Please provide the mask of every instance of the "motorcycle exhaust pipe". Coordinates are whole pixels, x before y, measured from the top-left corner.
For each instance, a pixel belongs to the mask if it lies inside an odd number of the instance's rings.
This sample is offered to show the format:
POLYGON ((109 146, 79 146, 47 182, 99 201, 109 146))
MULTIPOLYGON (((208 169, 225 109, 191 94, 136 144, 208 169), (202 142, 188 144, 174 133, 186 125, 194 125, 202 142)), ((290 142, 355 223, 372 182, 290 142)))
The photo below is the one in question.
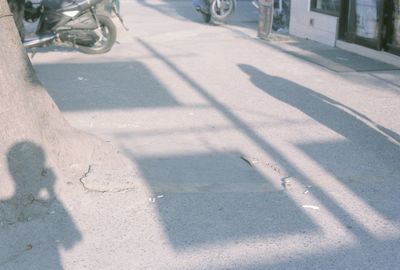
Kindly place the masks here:
POLYGON ((27 49, 40 46, 45 44, 55 39, 55 35, 51 34, 46 34, 48 35, 43 35, 30 39, 24 40, 23 45, 26 49, 27 49))

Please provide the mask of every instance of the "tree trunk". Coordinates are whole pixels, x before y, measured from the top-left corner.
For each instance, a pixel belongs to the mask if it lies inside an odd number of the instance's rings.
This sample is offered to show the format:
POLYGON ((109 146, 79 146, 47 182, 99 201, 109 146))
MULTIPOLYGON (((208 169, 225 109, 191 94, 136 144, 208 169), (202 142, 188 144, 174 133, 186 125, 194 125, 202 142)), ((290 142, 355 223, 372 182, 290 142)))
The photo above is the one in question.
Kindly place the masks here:
POLYGON ((51 167, 55 172, 59 180, 64 178, 63 174, 73 171, 74 175, 78 175, 77 169, 82 173, 87 170, 89 163, 97 162, 92 159, 102 158, 104 152, 111 151, 111 147, 94 137, 74 129, 64 119, 56 105, 38 80, 28 57, 21 43, 20 38, 6 0, 0 0, 0 128, 0 222, 1 220, 1 201, 15 195, 18 186, 17 179, 29 186, 33 179, 38 179, 46 174, 46 168, 51 167), (42 151, 45 157, 42 157, 42 151))

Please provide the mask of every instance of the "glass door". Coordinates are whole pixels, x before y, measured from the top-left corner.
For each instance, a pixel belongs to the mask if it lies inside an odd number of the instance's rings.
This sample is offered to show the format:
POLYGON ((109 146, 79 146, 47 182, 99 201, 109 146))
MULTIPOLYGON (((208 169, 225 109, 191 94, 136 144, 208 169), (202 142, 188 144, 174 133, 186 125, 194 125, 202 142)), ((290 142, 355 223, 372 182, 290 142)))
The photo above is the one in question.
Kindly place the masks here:
POLYGON ((383 15, 383 1, 369 0, 357 0, 355 4, 355 19, 356 25, 355 30, 355 42, 359 44, 377 49, 382 49, 382 37, 383 15))
POLYGON ((383 16, 383 6, 384 0, 350 0, 348 1, 342 0, 342 9, 340 23, 340 37, 347 41, 380 50, 382 47, 382 38, 383 16))

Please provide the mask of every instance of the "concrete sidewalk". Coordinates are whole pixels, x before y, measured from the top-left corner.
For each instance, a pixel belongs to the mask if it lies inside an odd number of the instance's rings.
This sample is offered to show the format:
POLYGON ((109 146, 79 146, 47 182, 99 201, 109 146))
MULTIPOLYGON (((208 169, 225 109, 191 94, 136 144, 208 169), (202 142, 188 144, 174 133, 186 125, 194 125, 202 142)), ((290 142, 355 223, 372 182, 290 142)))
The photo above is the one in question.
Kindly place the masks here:
POLYGON ((97 135, 112 144, 126 159, 113 180, 101 174, 101 168, 95 168, 84 176, 58 180, 56 189, 58 200, 49 211, 27 222, 0 226, 0 243, 14 243, 8 245, 0 244, 0 269, 311 269, 396 269, 400 263, 400 85, 400 71, 395 67, 312 42, 287 36, 276 36, 269 42, 256 39, 256 12, 250 2, 240 1, 237 13, 228 24, 221 26, 204 25, 188 1, 122 1, 122 11, 130 32, 120 32, 118 45, 107 55, 91 56, 73 52, 48 50, 37 54, 32 60, 38 75, 69 122, 75 127, 97 135))

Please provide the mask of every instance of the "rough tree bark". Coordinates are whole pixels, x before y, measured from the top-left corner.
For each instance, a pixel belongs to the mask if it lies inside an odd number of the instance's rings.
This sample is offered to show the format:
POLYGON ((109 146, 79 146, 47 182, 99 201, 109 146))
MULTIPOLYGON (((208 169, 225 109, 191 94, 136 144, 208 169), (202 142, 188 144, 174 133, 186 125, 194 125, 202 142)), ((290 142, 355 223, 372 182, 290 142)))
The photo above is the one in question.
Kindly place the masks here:
MULTIPOLYGON (((113 150, 107 144, 96 138, 72 128, 66 121, 53 101, 37 78, 27 55, 21 44, 20 38, 6 0, 0 0, 0 132, 0 202, 15 195, 16 179, 24 178, 24 185, 28 185, 32 179, 38 179, 45 174, 45 168, 51 167, 56 173, 59 180, 64 178, 61 174, 67 174, 82 175, 87 169, 89 164, 100 163, 105 154, 110 155, 113 150), (30 151, 33 153, 23 153, 23 158, 16 155, 17 151, 24 152, 30 151), (45 156, 45 165, 40 153, 42 150, 45 156)), ((21 197, 32 196, 32 194, 22 194, 21 197)), ((0 204, 0 222, 1 218, 1 202, 0 204)))

